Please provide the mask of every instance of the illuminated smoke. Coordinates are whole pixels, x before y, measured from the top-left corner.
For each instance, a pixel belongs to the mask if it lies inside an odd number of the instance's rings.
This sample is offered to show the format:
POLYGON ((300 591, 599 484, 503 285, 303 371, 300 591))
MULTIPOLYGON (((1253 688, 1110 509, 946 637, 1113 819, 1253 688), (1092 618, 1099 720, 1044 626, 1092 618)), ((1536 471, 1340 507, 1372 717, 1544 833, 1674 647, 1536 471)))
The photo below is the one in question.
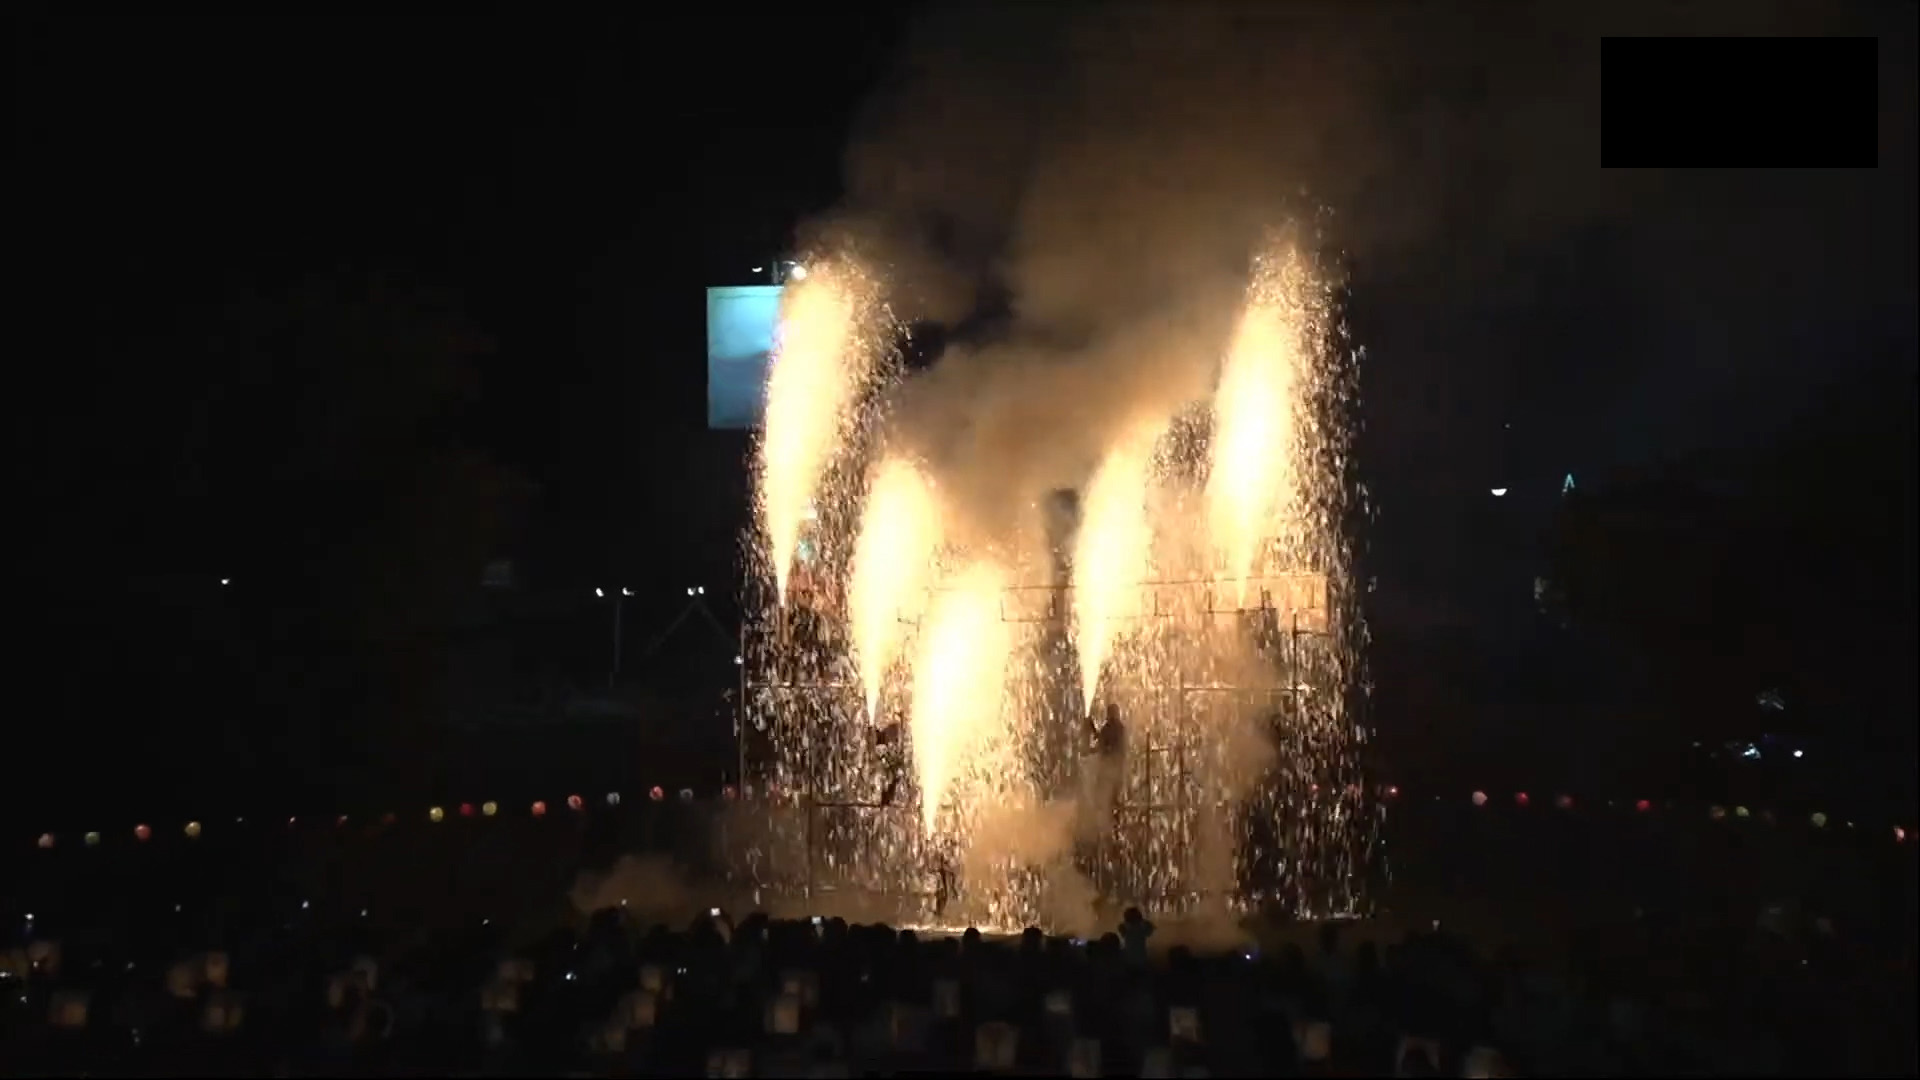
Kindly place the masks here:
POLYGON ((912 673, 911 731, 914 766, 921 793, 922 825, 930 833, 934 832, 944 803, 970 772, 988 764, 983 753, 1004 741, 1002 698, 1012 646, 1012 632, 1001 613, 1002 594, 1008 583, 1005 573, 990 563, 973 563, 939 588, 931 600, 912 673))
POLYGON ((818 493, 877 358, 868 339, 868 286, 852 263, 821 263, 788 286, 767 386, 767 404, 760 452, 759 505, 779 601, 784 603, 803 532, 818 493))
POLYGON ((1072 638, 1081 672, 1082 709, 1091 713, 1101 676, 1114 643, 1130 620, 1140 617, 1154 536, 1147 509, 1148 483, 1158 425, 1143 425, 1126 433, 1106 454, 1082 494, 1080 523, 1075 544, 1072 571, 1072 638))
POLYGON ((851 640, 869 717, 875 719, 887 672, 898 656, 905 639, 905 623, 916 622, 926 604, 926 591, 942 534, 941 513, 933 489, 920 469, 904 459, 888 458, 876 468, 868 492, 854 549, 848 595, 851 640))
POLYGON ((1208 523, 1220 573, 1235 586, 1238 602, 1247 601, 1247 581, 1262 569, 1261 547, 1281 534, 1284 517, 1299 503, 1298 468, 1295 451, 1297 394, 1306 386, 1301 369, 1311 355, 1303 315, 1311 279, 1291 246, 1277 255, 1263 255, 1256 263, 1244 312, 1229 349, 1214 400, 1214 427, 1207 487, 1208 523))

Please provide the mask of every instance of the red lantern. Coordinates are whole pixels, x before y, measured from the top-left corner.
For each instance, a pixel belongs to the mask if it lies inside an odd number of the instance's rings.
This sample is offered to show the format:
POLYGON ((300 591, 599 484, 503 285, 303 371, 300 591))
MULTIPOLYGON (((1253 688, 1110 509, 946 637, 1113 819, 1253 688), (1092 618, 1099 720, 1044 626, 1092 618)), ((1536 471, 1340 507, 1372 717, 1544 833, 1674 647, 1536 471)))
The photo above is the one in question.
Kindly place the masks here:
POLYGON ((1652 805, 1650 801, 1646 799, 1640 799, 1635 804, 1636 811, 1644 813, 1650 811, 1652 805))
POLYGON ((728 800, 732 800, 736 798, 738 793, 736 788, 732 785, 727 785, 723 787, 723 797, 728 800))
POLYGON ((150 839, 152 832, 150 826, 143 824, 138 824, 134 831, 137 840, 144 842, 150 839))
POLYGON ((545 815, 547 811, 547 804, 543 801, 536 801, 532 804, 531 811, 534 817, 541 817, 545 815))
POLYGON ((336 824, 337 827, 344 827, 348 822, 348 815, 342 814, 337 817, 336 824))
POLYGON ((660 786, 656 785, 649 789, 649 796, 652 801, 658 802, 664 800, 665 796, 665 792, 660 786))
POLYGON ((1487 795, 1482 791, 1475 790, 1471 796, 1471 800, 1474 806, 1481 807, 1485 805, 1487 801, 1487 795))
POLYGON ((1528 806, 1530 802, 1530 796, 1524 791, 1516 794, 1515 801, 1518 806, 1524 808, 1528 806))
POLYGON ((474 804, 467 802, 462 802, 459 807, 459 814, 463 817, 470 818, 474 816, 476 812, 474 804))
POLYGON ((577 812, 582 810, 584 806, 584 801, 579 794, 568 795, 567 804, 570 809, 577 812))

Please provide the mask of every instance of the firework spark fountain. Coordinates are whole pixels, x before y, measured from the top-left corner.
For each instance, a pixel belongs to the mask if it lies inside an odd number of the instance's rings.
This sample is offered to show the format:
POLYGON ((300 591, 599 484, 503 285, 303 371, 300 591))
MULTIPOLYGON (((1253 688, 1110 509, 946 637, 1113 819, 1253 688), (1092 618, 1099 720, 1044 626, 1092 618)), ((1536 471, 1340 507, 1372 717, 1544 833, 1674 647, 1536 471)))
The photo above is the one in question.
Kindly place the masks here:
POLYGON ((1225 362, 1215 398, 1211 469, 1207 480, 1208 524, 1222 575, 1230 582, 1238 582, 1239 602, 1247 601, 1246 584, 1260 568, 1260 547, 1280 534, 1284 517, 1298 511, 1300 483, 1295 412, 1303 386, 1302 367, 1312 357, 1302 313, 1314 283, 1291 247, 1276 255, 1263 255, 1256 263, 1245 310, 1225 362))
POLYGON ((874 470, 854 550, 848 591, 852 642, 869 718, 876 718, 887 671, 898 657, 905 640, 904 623, 916 622, 925 605, 926 591, 941 538, 941 512, 931 484, 920 468, 905 459, 888 458, 874 470))
POLYGON ((913 673, 911 720, 914 765, 921 792, 923 827, 931 834, 952 791, 994 765, 987 752, 1005 747, 1002 700, 1012 643, 1011 629, 1002 618, 1001 599, 1007 584, 1006 574, 987 562, 966 567, 940 589, 931 602, 913 673))
POLYGON ((759 505, 779 601, 784 604, 804 525, 878 357, 866 337, 870 289, 859 269, 849 261, 821 263, 789 287, 783 306, 776 353, 768 375, 765 423, 760 454, 759 505))
POLYGON ((1082 710, 1091 711, 1100 679, 1114 643, 1128 621, 1141 615, 1143 585, 1149 574, 1153 532, 1147 509, 1148 486, 1154 448, 1162 425, 1145 423, 1127 431, 1105 456, 1086 487, 1081 503, 1081 521, 1076 539, 1072 571, 1072 639, 1081 670, 1082 710))

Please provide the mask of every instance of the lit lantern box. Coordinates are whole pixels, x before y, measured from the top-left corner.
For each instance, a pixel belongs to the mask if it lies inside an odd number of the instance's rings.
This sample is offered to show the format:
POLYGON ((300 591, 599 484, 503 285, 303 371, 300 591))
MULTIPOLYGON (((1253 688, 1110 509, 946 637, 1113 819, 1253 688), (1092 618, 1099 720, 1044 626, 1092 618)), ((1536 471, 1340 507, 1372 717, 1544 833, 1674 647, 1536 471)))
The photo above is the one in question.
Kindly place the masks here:
POLYGON ((1011 1071, 1016 1060, 1019 1040, 1019 1031, 1010 1024, 996 1021, 979 1025, 975 1034, 975 1069, 998 1072, 1011 1071))
POLYGON ((26 954, 30 973, 48 977, 57 975, 60 971, 62 954, 61 945, 57 940, 36 940, 27 945, 26 954))
POLYGON ((164 980, 168 995, 177 1000, 191 1000, 197 997, 202 983, 204 968, 197 958, 178 962, 169 967, 164 980))
POLYGON ((201 1030, 208 1035, 228 1035, 239 1030, 245 1020, 245 1006, 239 996, 229 991, 216 991, 208 999, 202 1011, 201 1030))
POLYGON ((1331 1056, 1332 1041, 1331 1026, 1326 1020, 1297 1021, 1293 1026, 1297 1057, 1303 1062, 1316 1064, 1326 1062, 1331 1056))
POLYGON ((48 1021, 52 1026, 68 1030, 83 1030, 88 1026, 90 1011, 90 995, 83 991, 65 991, 53 995, 50 1003, 48 1021))
POLYGON ((485 986, 481 993, 481 1009, 490 1015, 513 1014, 519 1011, 521 986, 518 982, 496 979, 485 986))
POLYGON ((628 993, 621 998, 617 1005, 614 1019, 623 1025, 625 1030, 649 1030, 657 1026, 660 998, 656 993, 648 990, 636 990, 628 993))
POLYGON ((1170 1036, 1176 1043, 1199 1044, 1203 1042, 1200 1018, 1198 1010, 1189 1006, 1174 1006, 1168 1010, 1168 1028, 1170 1036))
POLYGON ((800 969, 783 971, 781 978, 782 992, 793 994, 804 1009, 817 1007, 819 999, 819 986, 816 972, 800 969))
POLYGON ((936 979, 932 985, 932 1008, 935 1016, 942 1021, 957 1019, 961 1012, 961 998, 959 984, 953 979, 936 979))
POLYGON ((1065 1072, 1071 1077, 1089 1080, 1103 1076, 1103 1055, 1101 1041, 1095 1038, 1081 1037, 1073 1040, 1068 1049, 1065 1072))
POLYGON ((776 995, 767 1003, 763 1029, 769 1034, 779 1036, 796 1036, 800 1030, 801 1004, 797 995, 789 992, 783 992, 776 995))
POLYGON ((201 972, 205 985, 218 989, 227 989, 231 966, 229 954, 218 950, 205 953, 200 957, 201 972))

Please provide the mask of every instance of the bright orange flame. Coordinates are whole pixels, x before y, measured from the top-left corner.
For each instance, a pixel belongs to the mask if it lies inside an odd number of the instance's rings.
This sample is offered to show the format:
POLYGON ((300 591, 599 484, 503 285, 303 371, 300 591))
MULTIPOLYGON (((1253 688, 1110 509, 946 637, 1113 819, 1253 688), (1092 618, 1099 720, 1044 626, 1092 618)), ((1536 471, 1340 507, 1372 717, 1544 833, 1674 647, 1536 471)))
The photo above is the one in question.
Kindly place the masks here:
POLYGON ((1157 425, 1142 425, 1126 434, 1106 455, 1083 493, 1081 521, 1076 539, 1072 575, 1072 635, 1082 674, 1082 708, 1091 711, 1101 675, 1127 620, 1140 614, 1143 582, 1148 574, 1153 535, 1146 503, 1153 449, 1160 430, 1157 425))
POLYGON ((854 552, 849 596, 852 642, 870 718, 875 718, 886 674, 904 643, 902 620, 915 621, 925 606, 926 590, 941 537, 941 512, 931 484, 920 470, 905 460, 889 459, 879 464, 871 483, 854 552))
POLYGON ((1296 252, 1289 250, 1278 258, 1261 260, 1250 288, 1247 306, 1227 356, 1215 398, 1211 465, 1207 481, 1208 525, 1223 576, 1238 583, 1241 602, 1246 599, 1247 582, 1259 569, 1261 545, 1278 535, 1283 518, 1297 498, 1298 471, 1294 459, 1294 413, 1296 389, 1307 384, 1303 367, 1308 358, 1304 319, 1310 277, 1296 252))
POLYGON ((976 758, 994 742, 1002 727, 1002 698, 1013 636, 999 609, 1007 576, 997 567, 982 562, 969 567, 933 596, 921 636, 919 655, 914 666, 911 723, 914 763, 921 791, 923 825, 931 834, 944 804, 968 769, 979 764, 976 758))
POLYGON ((839 267, 822 267, 788 288, 784 301, 777 350, 768 375, 767 404, 761 450, 760 500, 779 597, 784 603, 802 531, 820 484, 838 446, 846 418, 867 373, 868 355, 858 344, 858 306, 855 292, 856 276, 839 267))

